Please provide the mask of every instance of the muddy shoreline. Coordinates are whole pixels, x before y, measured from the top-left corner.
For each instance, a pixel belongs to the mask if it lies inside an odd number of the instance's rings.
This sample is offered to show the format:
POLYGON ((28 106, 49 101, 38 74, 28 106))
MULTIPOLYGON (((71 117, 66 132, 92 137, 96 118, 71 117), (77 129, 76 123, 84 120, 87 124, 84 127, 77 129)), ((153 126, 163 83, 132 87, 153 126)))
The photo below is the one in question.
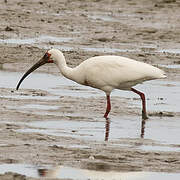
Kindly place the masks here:
MULTIPOLYGON (((180 142, 178 137, 179 125, 178 120, 180 116, 179 106, 180 68, 180 60, 179 39, 180 31, 179 14, 180 2, 175 0, 109 1, 104 0, 68 1, 62 0, 60 4, 58 0, 30 1, 13 0, 1 3, 0 10, 1 23, 0 32, 0 49, 1 53, 0 62, 0 110, 1 114, 0 123, 1 138, 0 151, 0 164, 25 164, 41 166, 48 165, 54 167, 61 165, 70 167, 101 171, 134 172, 138 171, 153 172, 180 173, 180 142), (62 50, 69 66, 74 67, 89 57, 107 54, 121 55, 151 64, 159 67, 167 73, 168 78, 164 80, 151 81, 137 87, 147 93, 148 112, 149 118, 142 128, 141 109, 139 98, 130 92, 112 92, 112 108, 109 125, 103 117, 105 106, 105 97, 103 93, 87 87, 83 87, 65 79, 60 75, 55 65, 47 65, 42 67, 24 83, 19 91, 15 91, 16 84, 24 72, 43 55, 51 47, 62 50), (104 141, 107 126, 109 127, 109 142, 104 141), (144 138, 140 137, 144 127, 144 138), (40 85, 37 80, 42 81, 40 85)), ((25 177, 11 173, 7 173, 0 178, 12 179, 15 175, 17 179, 33 179, 33 177, 25 177)))

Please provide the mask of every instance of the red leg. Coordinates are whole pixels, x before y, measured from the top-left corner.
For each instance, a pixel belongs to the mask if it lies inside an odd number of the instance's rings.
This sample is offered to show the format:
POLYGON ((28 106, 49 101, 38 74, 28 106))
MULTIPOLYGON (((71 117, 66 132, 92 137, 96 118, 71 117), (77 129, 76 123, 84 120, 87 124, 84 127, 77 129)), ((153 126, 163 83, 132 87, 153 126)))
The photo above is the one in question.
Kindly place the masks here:
POLYGON ((104 115, 104 116, 106 119, 111 109, 110 96, 111 95, 106 95, 107 101, 107 106, 106 111, 104 115))
POLYGON ((131 88, 131 90, 139 95, 140 95, 142 102, 142 119, 148 119, 146 112, 146 106, 145 97, 144 93, 141 92, 133 88, 131 88))

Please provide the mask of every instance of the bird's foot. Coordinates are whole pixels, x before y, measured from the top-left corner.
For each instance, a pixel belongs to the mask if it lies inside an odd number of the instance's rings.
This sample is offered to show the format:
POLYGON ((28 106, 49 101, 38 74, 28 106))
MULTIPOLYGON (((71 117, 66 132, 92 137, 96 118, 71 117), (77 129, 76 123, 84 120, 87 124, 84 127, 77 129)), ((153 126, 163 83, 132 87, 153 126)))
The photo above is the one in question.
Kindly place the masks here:
POLYGON ((108 119, 108 114, 105 113, 104 116, 105 119, 108 119))
POLYGON ((109 120, 108 113, 105 113, 104 116, 105 119, 108 120, 109 120))

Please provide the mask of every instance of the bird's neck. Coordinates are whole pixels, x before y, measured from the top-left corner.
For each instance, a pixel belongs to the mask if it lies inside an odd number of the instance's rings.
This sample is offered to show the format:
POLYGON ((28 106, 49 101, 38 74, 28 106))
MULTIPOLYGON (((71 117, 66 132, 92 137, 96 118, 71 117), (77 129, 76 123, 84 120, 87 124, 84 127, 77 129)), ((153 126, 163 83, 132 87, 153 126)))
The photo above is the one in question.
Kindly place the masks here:
POLYGON ((60 71, 63 76, 74 81, 76 81, 76 77, 75 74, 74 69, 67 66, 64 56, 60 58, 62 59, 58 61, 56 65, 57 65, 60 71))
POLYGON ((66 65, 67 66, 65 66, 62 68, 61 69, 59 68, 62 75, 67 78, 75 81, 75 78, 73 68, 71 68, 66 65))

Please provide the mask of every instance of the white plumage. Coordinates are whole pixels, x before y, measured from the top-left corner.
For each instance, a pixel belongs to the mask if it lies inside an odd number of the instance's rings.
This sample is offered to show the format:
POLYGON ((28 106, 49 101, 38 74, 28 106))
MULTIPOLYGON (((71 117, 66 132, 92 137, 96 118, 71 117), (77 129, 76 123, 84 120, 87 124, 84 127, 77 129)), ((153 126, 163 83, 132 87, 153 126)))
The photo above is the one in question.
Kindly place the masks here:
POLYGON ((98 57, 93 57, 83 62, 78 66, 74 69, 74 74, 77 74, 78 78, 76 79, 72 79, 74 80, 81 84, 85 85, 89 85, 95 88, 101 89, 107 93, 110 93, 113 89, 130 90, 132 86, 134 86, 139 83, 141 83, 144 81, 151 80, 159 78, 163 78, 167 76, 165 76, 163 71, 157 68, 145 63, 140 62, 127 58, 119 56, 96 56, 98 57), (78 76, 80 75, 81 77, 78 76), (80 79, 81 81, 78 80, 80 79))

